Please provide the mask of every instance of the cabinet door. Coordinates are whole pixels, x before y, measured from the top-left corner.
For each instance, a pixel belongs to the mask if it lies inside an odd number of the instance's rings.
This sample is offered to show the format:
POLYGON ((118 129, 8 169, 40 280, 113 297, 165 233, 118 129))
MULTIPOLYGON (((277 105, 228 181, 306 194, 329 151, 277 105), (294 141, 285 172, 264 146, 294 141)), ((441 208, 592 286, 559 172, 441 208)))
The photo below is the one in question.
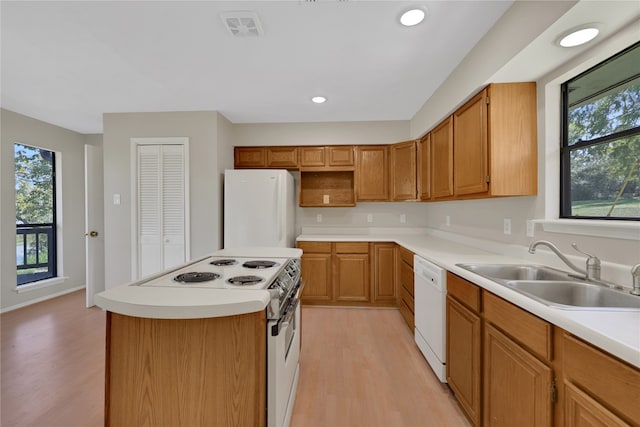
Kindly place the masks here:
POLYGON ((300 167, 324 167, 326 163, 326 151, 324 146, 322 147, 300 147, 300 167))
POLYGON ((266 155, 264 147, 234 147, 234 164, 235 168, 262 168, 266 167, 266 155))
POLYGON ((455 145, 454 156, 454 195, 462 195, 488 192, 488 150, 487 145, 488 141, 487 120, 487 89, 479 93, 454 113, 454 129, 453 140, 455 145))
POLYGON ((395 144, 391 146, 391 186, 392 200, 400 201, 401 200, 416 200, 416 141, 409 141, 401 143, 395 144))
POLYGON ((522 427, 546 427, 552 425, 552 372, 550 368, 490 324, 486 324, 484 335, 484 369, 483 373, 484 391, 483 397, 484 427, 511 427, 515 425, 522 427))
POLYGON ((453 121, 451 116, 446 119, 430 132, 431 152, 431 199, 451 197, 453 194, 453 121))
POLYGON ((370 301, 369 262, 369 254, 336 254, 334 267, 335 271, 335 300, 340 301, 355 302, 353 301, 366 302, 370 301))
POLYGON ((479 316, 468 309, 451 297, 447 296, 446 314, 447 318, 446 327, 446 358, 447 380, 461 406, 475 426, 481 426, 481 381, 481 328, 480 330, 481 320, 479 316))
POLYGON ((267 163, 267 168, 298 168, 298 148, 288 146, 286 147, 266 147, 267 163))
POLYGON ((427 134, 417 142, 417 191, 419 200, 429 200, 431 196, 431 149, 430 134, 427 134))
POLYGON ((330 253, 304 253, 301 258, 301 266, 302 278, 305 282, 305 286, 303 291, 302 298, 303 302, 327 302, 332 300, 331 283, 331 260, 332 258, 330 253))
POLYGON ((565 417, 564 426, 569 427, 627 427, 629 425, 581 390, 569 382, 565 382, 565 417))
POLYGON ((388 303, 392 303, 396 301, 397 296, 395 275, 396 276, 395 268, 396 246, 394 243, 376 243, 373 245, 374 287, 374 294, 373 298, 374 302, 388 303))
POLYGON ((385 144, 380 146, 358 146, 356 149, 356 193, 357 201, 386 201, 389 199, 388 148, 385 144))
POLYGON ((328 154, 328 166, 354 166, 354 151, 353 146, 327 146, 328 154))

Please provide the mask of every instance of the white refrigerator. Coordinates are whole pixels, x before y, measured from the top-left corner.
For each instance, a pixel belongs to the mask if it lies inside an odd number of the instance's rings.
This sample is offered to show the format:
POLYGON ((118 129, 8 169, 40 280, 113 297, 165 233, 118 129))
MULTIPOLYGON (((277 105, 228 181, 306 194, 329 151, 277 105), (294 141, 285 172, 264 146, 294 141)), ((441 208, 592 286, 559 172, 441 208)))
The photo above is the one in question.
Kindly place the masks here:
POLYGON ((294 247, 295 231, 295 205, 296 201, 293 176, 287 170, 257 169, 225 170, 224 185, 224 248, 253 247, 294 247))

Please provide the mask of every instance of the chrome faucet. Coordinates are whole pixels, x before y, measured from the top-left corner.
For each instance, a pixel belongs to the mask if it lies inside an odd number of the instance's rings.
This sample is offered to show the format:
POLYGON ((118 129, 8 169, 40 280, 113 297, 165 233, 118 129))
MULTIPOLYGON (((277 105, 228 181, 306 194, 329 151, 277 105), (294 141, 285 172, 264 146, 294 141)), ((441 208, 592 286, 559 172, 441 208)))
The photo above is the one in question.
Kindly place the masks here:
POLYGON ((631 272, 633 279, 633 287, 631 291, 629 292, 633 295, 640 296, 640 264, 636 264, 631 268, 631 272))
MULTIPOLYGON (((593 279, 600 280, 600 260, 595 256, 584 252, 579 249, 575 243, 572 243, 572 246, 575 250, 588 257, 586 261, 586 271, 578 267, 565 257, 553 243, 545 240, 539 240, 531 243, 529 247, 529 253, 534 254, 537 246, 542 245, 549 247, 564 263, 572 269, 581 274, 587 279, 593 279)), ((640 267, 637 269, 639 270, 638 274, 640 275, 640 267)))

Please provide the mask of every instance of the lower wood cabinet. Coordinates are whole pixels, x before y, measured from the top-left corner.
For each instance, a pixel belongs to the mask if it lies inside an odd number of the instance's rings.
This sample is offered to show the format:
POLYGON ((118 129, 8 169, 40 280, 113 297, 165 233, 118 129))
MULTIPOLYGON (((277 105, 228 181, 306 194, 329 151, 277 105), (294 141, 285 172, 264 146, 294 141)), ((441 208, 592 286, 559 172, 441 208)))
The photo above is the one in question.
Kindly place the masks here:
POLYGON ((335 300, 345 302, 370 302, 370 290, 371 286, 369 278, 369 254, 367 242, 347 243, 335 243, 334 270, 334 275, 335 281, 334 285, 335 295, 335 300))
POLYGON ((540 427, 553 425, 552 383, 553 379, 552 369, 534 356, 509 337, 490 324, 486 324, 484 330, 484 370, 483 374, 484 382, 484 426, 501 427, 510 427, 515 425, 523 427, 540 427))
POLYGON ((303 250, 301 262, 303 279, 305 283, 302 299, 303 303, 319 305, 397 306, 396 274, 395 255, 396 247, 395 243, 343 242, 298 242, 298 247, 303 250))
POLYGON ((402 316, 412 332, 414 331, 415 324, 414 307, 414 278, 413 261, 414 253, 402 247, 398 247, 398 255, 397 259, 398 271, 398 279, 399 299, 398 303, 402 316))
POLYGON ((446 314, 447 318, 446 329, 446 354, 447 382, 454 392, 463 410, 475 426, 481 425, 481 353, 481 317, 452 296, 451 291, 447 297, 446 314))
POLYGON ((564 426, 569 427, 625 427, 629 425, 591 397, 580 389, 566 380, 564 386, 565 400, 564 405, 565 409, 564 414, 564 426))

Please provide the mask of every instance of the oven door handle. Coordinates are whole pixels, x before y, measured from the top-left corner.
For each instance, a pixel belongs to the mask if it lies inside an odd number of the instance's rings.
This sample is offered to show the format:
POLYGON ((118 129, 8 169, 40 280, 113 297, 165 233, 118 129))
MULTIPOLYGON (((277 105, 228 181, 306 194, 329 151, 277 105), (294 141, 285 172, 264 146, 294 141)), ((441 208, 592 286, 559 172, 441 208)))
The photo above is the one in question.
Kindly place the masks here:
POLYGON ((278 336, 281 330, 287 327, 290 323, 292 318, 295 314, 298 305, 300 301, 298 298, 295 298, 291 304, 287 308, 284 316, 279 319, 276 324, 273 325, 271 329, 271 336, 278 336))

